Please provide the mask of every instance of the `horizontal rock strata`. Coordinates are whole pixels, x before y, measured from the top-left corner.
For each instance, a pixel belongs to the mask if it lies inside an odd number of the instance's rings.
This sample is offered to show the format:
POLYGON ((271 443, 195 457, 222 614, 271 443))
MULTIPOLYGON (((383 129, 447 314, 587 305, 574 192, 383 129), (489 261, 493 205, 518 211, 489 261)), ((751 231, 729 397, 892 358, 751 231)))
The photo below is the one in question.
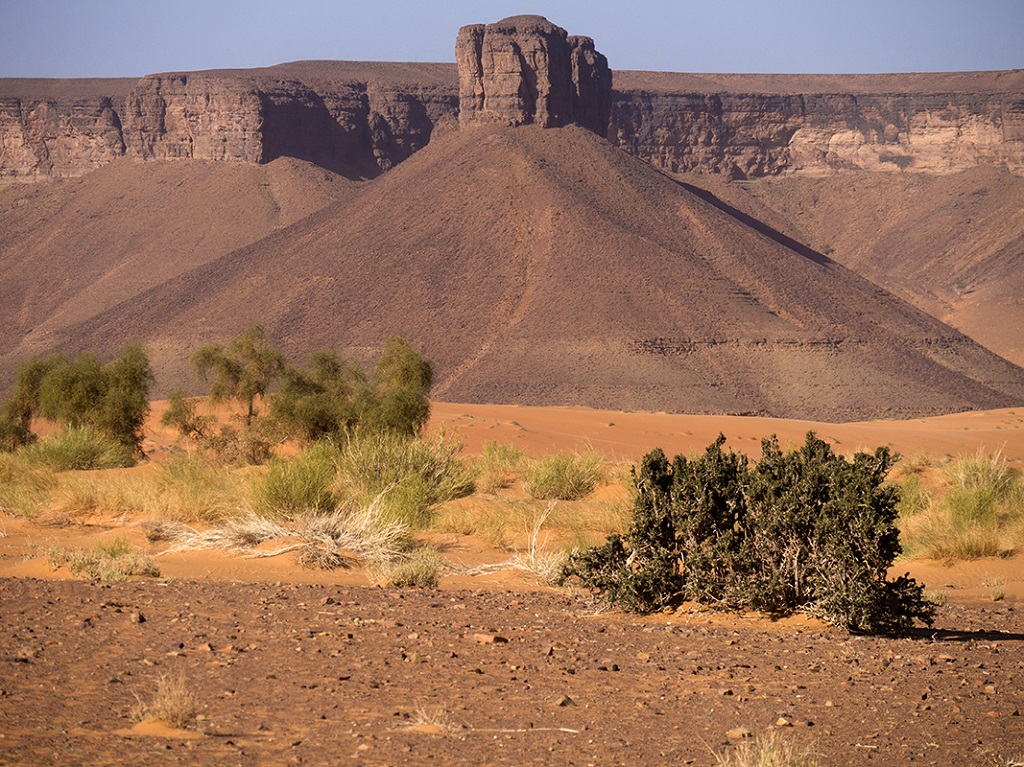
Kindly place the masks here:
MULTIPOLYGON (((526 114, 522 99, 488 110, 486 96, 460 82, 455 64, 364 64, 353 62, 302 62, 265 69, 148 76, 127 88, 123 81, 46 81, 0 80, 0 180, 75 177, 120 156, 148 159, 188 158, 261 164, 285 155, 308 160, 353 177, 366 177, 387 170, 426 144, 437 129, 455 124, 469 97, 471 120, 495 114, 526 114)), ((872 76, 735 76, 618 72, 609 108, 608 138, 615 144, 665 170, 718 173, 741 179, 788 174, 826 174, 852 169, 885 172, 950 173, 988 164, 1024 174, 1024 69, 1011 72, 872 76)), ((559 125, 568 119, 592 127, 604 118, 602 59, 588 39, 567 37, 571 89, 549 87, 532 114, 534 123, 559 125)), ((470 43, 483 45, 486 34, 470 31, 460 38, 460 63, 470 43)))

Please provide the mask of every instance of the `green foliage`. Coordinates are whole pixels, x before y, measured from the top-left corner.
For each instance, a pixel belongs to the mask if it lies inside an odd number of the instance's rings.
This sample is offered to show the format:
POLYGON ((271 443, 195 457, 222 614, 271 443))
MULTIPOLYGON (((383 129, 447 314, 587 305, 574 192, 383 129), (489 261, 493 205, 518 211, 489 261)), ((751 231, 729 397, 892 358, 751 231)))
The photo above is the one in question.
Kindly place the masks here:
POLYGON ((261 516, 290 519, 309 514, 323 514, 333 512, 338 506, 333 490, 337 469, 339 451, 334 445, 327 442, 318 442, 290 460, 275 458, 270 461, 266 474, 256 480, 253 487, 253 510, 261 516))
POLYGON ((414 529, 426 526, 435 505, 471 494, 474 488, 471 474, 459 459, 460 445, 441 434, 431 441, 385 432, 358 431, 348 437, 340 447, 335 489, 337 498, 342 501, 351 501, 365 508, 378 497, 385 517, 414 529))
POLYGON ((636 487, 632 524, 625 536, 610 536, 606 545, 576 553, 565 568, 563 578, 575 577, 628 609, 647 612, 685 600, 733 608, 748 607, 780 614, 807 607, 830 622, 855 630, 890 631, 908 628, 916 618, 930 623, 935 608, 922 597, 922 587, 904 576, 889 582, 886 571, 900 551, 896 518, 899 489, 884 482, 893 460, 886 448, 879 448, 874 454, 858 453, 851 462, 833 453, 829 445, 810 433, 801 449, 785 454, 774 438, 762 441, 763 459, 752 467, 743 456, 723 451, 723 436, 692 461, 680 456, 670 463, 660 449, 646 455, 634 475, 636 487))
POLYGON ((578 500, 592 493, 603 476, 603 461, 596 453, 588 452, 583 454, 575 453, 557 452, 544 459, 533 462, 528 466, 525 476, 525 485, 527 493, 533 498, 541 500, 578 500))
POLYGON ((359 419, 356 407, 356 397, 367 385, 365 373, 359 366, 343 364, 334 354, 318 351, 310 356, 310 372, 289 368, 285 371, 283 385, 272 401, 272 413, 290 433, 309 441, 340 435, 354 427, 359 419))
POLYGON ((71 360, 59 354, 43 359, 30 359, 19 366, 14 395, 4 404, 0 419, 0 444, 8 450, 31 442, 30 424, 33 416, 38 414, 73 430, 88 427, 112 439, 136 453, 141 452, 142 430, 149 409, 148 394, 154 378, 146 353, 140 345, 126 345, 115 359, 103 366, 93 355, 85 354, 71 360))
POLYGON ((176 429, 183 438, 199 440, 206 436, 209 426, 213 419, 208 416, 198 416, 195 404, 187 399, 184 391, 179 388, 170 392, 167 398, 167 407, 160 420, 163 426, 176 429))
POLYGON ((285 366, 283 355, 271 346, 261 325, 251 325, 241 336, 231 339, 226 350, 221 344, 212 344, 201 347, 193 354, 192 364, 200 379, 210 385, 210 399, 216 403, 234 400, 246 409, 245 422, 248 428, 257 414, 255 403, 257 398, 264 398, 275 380, 283 373, 285 366))
POLYGON ((58 472, 69 471, 120 468, 135 465, 135 453, 127 446, 88 426, 80 426, 42 439, 20 448, 14 455, 25 464, 43 466, 58 472))
POLYGON ((365 390, 358 406, 361 422, 368 428, 411 436, 418 435, 430 417, 429 392, 433 378, 432 368, 429 362, 423 359, 408 342, 400 338, 390 338, 386 342, 371 379, 371 386, 365 390))
POLYGON ((404 339, 392 338, 387 341, 371 377, 356 364, 344 364, 334 355, 321 352, 311 355, 308 372, 290 368, 286 370, 283 385, 272 401, 272 412, 290 433, 307 440, 337 438, 354 429, 390 432, 407 436, 417 436, 428 420, 430 412, 429 391, 432 379, 431 366, 404 339))

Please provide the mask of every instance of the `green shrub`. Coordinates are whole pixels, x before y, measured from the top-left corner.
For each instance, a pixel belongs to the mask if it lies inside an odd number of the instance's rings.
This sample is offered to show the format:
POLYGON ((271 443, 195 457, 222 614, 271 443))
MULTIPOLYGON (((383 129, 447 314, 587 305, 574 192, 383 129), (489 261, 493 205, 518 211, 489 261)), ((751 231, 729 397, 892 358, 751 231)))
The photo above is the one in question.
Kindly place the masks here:
POLYGON ((525 455, 521 449, 511 444, 495 441, 485 443, 480 454, 473 463, 477 473, 477 489, 483 492, 490 492, 511 486, 525 463, 525 455))
POLYGON ((325 442, 318 442, 289 460, 275 458, 270 461, 266 474, 256 480, 253 485, 253 510, 262 516, 292 518, 306 514, 320 514, 332 512, 338 505, 332 489, 335 483, 339 452, 335 445, 325 442))
POLYGON ((546 458, 532 462, 527 468, 525 476, 525 485, 527 493, 532 497, 539 500, 578 500, 592 493, 603 476, 603 461, 596 453, 588 452, 583 454, 558 452, 546 458))
POLYGON ((1000 453, 988 454, 980 452, 974 455, 960 457, 943 469, 944 491, 929 498, 927 505, 920 513, 913 514, 903 511, 905 533, 910 549, 916 554, 950 561, 965 560, 998 555, 1014 549, 1024 537, 1024 486, 1017 471, 1008 465, 1000 453))
POLYGON ((762 441, 763 459, 752 467, 744 456, 722 450, 722 436, 696 459, 677 456, 671 464, 660 449, 646 455, 634 475, 636 490, 631 527, 624 536, 611 535, 606 545, 576 553, 563 571, 563 580, 573 577, 628 609, 647 612, 685 600, 732 608, 753 608, 779 614, 807 607, 827 621, 856 630, 885 631, 906 629, 916 618, 930 623, 935 608, 922 598, 922 587, 906 576, 888 581, 886 572, 900 551, 899 532, 895 525, 898 488, 884 483, 893 458, 883 447, 871 454, 859 453, 850 461, 834 454, 828 444, 809 433, 802 449, 783 454, 774 438, 762 441))
POLYGON ((370 432, 360 431, 351 435, 340 447, 335 495, 341 501, 352 501, 363 506, 369 505, 378 495, 386 516, 413 529, 423 528, 429 520, 433 508, 438 504, 471 494, 474 488, 471 474, 459 459, 460 445, 441 434, 432 440, 413 438, 390 432, 370 432))
POLYGON ((55 471, 65 471, 121 468, 135 465, 136 455, 129 446, 89 427, 76 427, 19 448, 16 455, 25 463, 45 466, 55 471))

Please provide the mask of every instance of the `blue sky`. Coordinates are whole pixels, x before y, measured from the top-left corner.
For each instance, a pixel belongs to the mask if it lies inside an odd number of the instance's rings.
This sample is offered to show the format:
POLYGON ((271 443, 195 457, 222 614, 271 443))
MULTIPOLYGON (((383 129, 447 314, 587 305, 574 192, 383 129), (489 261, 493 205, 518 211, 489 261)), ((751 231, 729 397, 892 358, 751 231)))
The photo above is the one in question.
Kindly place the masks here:
POLYGON ((0 77, 88 77, 138 76, 155 72, 230 67, 255 67, 302 59, 338 59, 398 61, 453 61, 453 43, 462 24, 494 21, 518 13, 541 13, 573 34, 591 35, 613 68, 695 72, 808 72, 823 73, 948 71, 1024 68, 1024 0, 695 0, 615 2, 452 0, 442 3, 412 0, 350 2, 346 0, 251 0, 247 2, 208 0, 172 0, 160 3, 135 0, 0 0, 0 77))

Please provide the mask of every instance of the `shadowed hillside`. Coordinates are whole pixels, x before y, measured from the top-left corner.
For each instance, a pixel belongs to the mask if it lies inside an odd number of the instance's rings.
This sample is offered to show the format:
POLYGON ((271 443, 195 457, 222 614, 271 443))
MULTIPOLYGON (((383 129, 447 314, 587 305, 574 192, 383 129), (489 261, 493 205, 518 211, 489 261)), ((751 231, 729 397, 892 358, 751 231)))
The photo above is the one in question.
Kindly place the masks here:
POLYGON ((167 381, 185 378, 181 354, 162 354, 237 332, 251 322, 261 322, 293 357, 316 348, 340 348, 363 356, 393 333, 412 339, 437 366, 435 397, 455 401, 567 404, 697 412, 748 412, 832 420, 995 407, 1024 402, 1024 373, 929 316, 719 199, 697 193, 581 129, 478 129, 440 138, 386 175, 361 187, 357 193, 263 240, 192 269, 66 332, 69 346, 114 346, 131 337, 152 340, 167 381))

